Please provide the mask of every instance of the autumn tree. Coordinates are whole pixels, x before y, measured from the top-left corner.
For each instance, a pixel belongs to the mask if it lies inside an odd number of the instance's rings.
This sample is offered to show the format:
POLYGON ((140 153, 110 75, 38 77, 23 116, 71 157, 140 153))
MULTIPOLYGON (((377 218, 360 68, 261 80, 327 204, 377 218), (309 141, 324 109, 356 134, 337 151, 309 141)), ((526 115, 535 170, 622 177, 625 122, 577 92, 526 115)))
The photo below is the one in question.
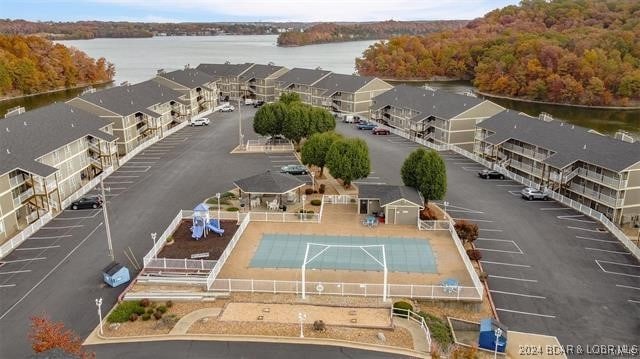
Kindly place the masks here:
POLYGON ((72 331, 65 328, 63 322, 52 322, 48 316, 35 316, 31 318, 31 326, 29 334, 29 338, 31 341, 32 349, 37 353, 43 352, 54 349, 59 349, 66 353, 71 354, 84 359, 95 358, 95 354, 85 351, 82 347, 82 340, 72 331))

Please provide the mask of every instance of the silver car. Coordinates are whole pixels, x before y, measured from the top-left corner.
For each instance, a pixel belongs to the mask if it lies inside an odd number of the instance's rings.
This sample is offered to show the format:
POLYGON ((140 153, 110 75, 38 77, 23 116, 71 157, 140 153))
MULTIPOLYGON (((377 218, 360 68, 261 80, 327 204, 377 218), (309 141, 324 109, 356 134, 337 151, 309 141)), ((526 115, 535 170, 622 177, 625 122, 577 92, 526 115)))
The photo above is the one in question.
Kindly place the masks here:
POLYGON ((527 187, 522 190, 521 193, 522 198, 529 200, 548 200, 550 194, 548 190, 538 190, 534 188, 527 187))

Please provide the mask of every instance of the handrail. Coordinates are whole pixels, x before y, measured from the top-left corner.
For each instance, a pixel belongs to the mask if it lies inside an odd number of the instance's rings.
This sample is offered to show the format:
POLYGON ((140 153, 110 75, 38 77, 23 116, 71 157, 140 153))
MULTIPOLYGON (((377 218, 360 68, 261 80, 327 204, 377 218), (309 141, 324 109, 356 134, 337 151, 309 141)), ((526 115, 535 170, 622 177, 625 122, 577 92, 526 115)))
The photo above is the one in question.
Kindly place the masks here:
POLYGON ((410 320, 419 324, 424 334, 427 341, 427 352, 431 352, 432 344, 431 336, 430 331, 423 317, 417 313, 409 309, 399 308, 392 308, 392 316, 403 318, 410 320))

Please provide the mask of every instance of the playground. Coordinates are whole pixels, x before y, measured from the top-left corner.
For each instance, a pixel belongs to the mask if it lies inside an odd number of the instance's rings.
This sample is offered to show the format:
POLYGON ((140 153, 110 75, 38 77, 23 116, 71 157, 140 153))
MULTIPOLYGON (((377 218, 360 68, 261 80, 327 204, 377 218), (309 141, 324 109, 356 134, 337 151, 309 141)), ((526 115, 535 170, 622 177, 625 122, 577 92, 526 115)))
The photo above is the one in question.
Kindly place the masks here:
POLYGON ((194 255, 206 253, 210 255, 201 259, 213 260, 218 259, 237 230, 237 221, 231 220, 222 220, 220 226, 225 232, 221 235, 210 232, 206 237, 196 240, 192 237, 192 232, 193 220, 189 219, 183 219, 175 230, 172 235, 173 243, 165 245, 158 255, 158 258, 189 259, 194 255))

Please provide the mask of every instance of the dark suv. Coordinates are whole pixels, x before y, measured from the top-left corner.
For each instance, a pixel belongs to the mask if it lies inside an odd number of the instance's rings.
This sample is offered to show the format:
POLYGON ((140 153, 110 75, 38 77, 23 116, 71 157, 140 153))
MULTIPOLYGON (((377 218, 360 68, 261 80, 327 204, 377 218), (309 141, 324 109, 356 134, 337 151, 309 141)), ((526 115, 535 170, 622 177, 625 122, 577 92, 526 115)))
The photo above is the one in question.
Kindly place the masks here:
POLYGON ((83 197, 71 203, 71 209, 75 210, 80 209, 95 209, 101 207, 103 202, 102 198, 99 196, 91 196, 87 197, 83 197))
POLYGON ((488 170, 486 169, 479 172, 478 171, 478 175, 480 178, 489 179, 504 179, 505 177, 503 174, 498 172, 494 170, 488 170))

